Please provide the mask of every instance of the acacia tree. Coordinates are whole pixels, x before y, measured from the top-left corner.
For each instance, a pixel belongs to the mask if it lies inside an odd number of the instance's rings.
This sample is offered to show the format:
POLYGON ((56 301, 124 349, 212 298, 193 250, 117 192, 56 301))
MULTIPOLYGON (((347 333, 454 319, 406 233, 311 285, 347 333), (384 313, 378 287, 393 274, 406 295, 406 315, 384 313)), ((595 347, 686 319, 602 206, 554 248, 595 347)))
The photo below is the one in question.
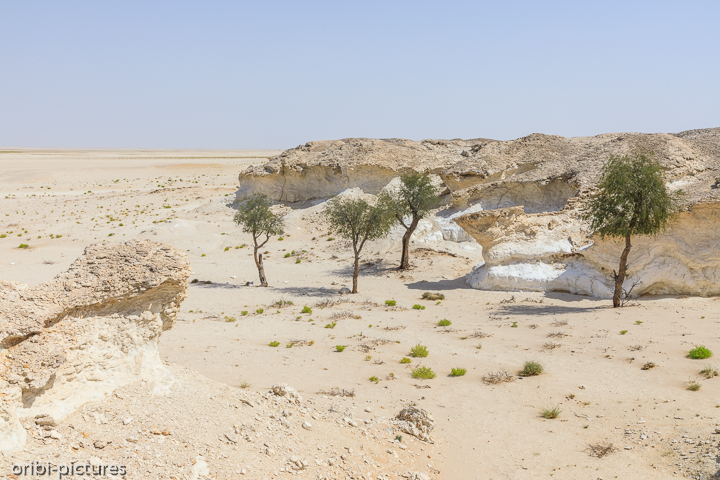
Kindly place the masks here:
POLYGON ((385 237, 388 233, 393 222, 393 218, 383 204, 372 205, 361 199, 355 199, 335 198, 327 203, 324 212, 329 224, 329 229, 340 237, 350 241, 354 252, 354 268, 352 293, 358 293, 357 284, 359 273, 359 261, 361 252, 366 242, 385 237))
POLYGON ((284 223, 282 218, 274 213, 270 210, 271 202, 269 198, 263 194, 256 194, 247 198, 240 206, 234 217, 234 221, 239 225, 243 227, 243 232, 252 234, 254 246, 253 254, 256 266, 258 270, 261 286, 266 287, 268 285, 264 270, 262 255, 259 251, 269 240, 270 236, 275 235, 282 235, 284 228, 284 223), (264 240, 260 240, 264 235, 264 240))
POLYGON ((628 258, 631 248, 631 237, 638 235, 657 235, 665 230, 679 210, 682 191, 670 192, 666 189, 661 166, 654 159, 651 152, 638 151, 628 155, 611 155, 603 168, 597 194, 589 199, 583 206, 582 217, 590 223, 590 229, 602 237, 625 238, 625 247, 620 257, 619 271, 613 273, 615 283, 613 301, 613 308, 621 307, 621 301, 623 282, 627 278, 628 258))
POLYGON ((440 199, 428 173, 411 172, 401 176, 401 187, 396 191, 382 193, 380 200, 394 216, 396 221, 406 229, 402 239, 402 248, 401 261, 399 269, 403 270, 409 268, 409 250, 410 240, 420 221, 439 203, 440 199))

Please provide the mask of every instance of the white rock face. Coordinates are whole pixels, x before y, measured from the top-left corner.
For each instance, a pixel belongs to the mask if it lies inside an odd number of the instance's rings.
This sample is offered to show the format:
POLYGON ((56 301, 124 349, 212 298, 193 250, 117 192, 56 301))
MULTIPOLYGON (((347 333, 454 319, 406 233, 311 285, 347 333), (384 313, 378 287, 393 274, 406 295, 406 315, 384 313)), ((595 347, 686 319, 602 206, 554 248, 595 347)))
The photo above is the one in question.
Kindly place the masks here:
MULTIPOLYGON (((474 289, 507 290, 562 291, 605 298, 612 297, 612 271, 617 269, 624 243, 608 240, 590 239, 575 210, 567 211, 557 214, 525 215, 520 208, 515 208, 469 215, 459 221, 478 241, 484 248, 486 262, 476 266, 466 279, 474 289)), ((630 276, 625 283, 625 289, 638 282, 633 294, 682 294, 707 296, 720 294, 720 203, 694 205, 689 211, 682 213, 665 234, 655 238, 635 237, 628 261, 630 276)))
POLYGON ((171 328, 187 289, 190 270, 186 254, 171 247, 148 241, 134 241, 118 244, 98 244, 88 247, 69 269, 49 282, 34 286, 0 281, 0 358, 0 451, 9 452, 23 447, 27 437, 22 422, 57 425, 87 402, 100 400, 121 386, 143 379, 154 387, 156 393, 164 393, 172 381, 158 354, 157 345, 162 331, 171 328))

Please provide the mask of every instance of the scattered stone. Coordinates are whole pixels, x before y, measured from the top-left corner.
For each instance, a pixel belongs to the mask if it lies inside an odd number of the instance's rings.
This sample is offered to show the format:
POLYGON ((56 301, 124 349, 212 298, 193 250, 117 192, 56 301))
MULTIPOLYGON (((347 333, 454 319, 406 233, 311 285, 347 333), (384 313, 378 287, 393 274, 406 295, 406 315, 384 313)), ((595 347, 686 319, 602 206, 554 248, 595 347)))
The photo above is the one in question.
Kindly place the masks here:
POLYGON ((283 384, 276 384, 271 387, 272 393, 278 396, 283 397, 287 399, 292 403, 300 404, 302 402, 302 398, 294 388, 290 387, 286 384, 282 383, 283 384))
POLYGON ((400 430, 404 432, 429 443, 434 443, 433 439, 430 437, 430 433, 435 426, 435 422, 427 411, 413 406, 408 406, 400 411, 398 415, 395 417, 394 422, 400 430))

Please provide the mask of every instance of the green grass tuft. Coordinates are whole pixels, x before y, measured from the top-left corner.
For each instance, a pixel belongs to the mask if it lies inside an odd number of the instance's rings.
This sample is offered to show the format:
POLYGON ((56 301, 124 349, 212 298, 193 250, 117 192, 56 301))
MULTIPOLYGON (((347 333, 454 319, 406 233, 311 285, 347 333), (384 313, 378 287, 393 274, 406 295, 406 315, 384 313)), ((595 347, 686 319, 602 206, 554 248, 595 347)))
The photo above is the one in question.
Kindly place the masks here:
POLYGON ((450 376, 452 377, 456 377, 465 375, 467 371, 467 369, 463 368, 453 368, 452 367, 450 376))
POLYGON ((346 347, 345 345, 336 345, 335 349, 336 349, 337 352, 343 352, 346 347))
POLYGON ((447 319, 443 319, 439 321, 437 325, 440 326, 448 326, 452 324, 453 323, 449 320, 447 319))
POLYGON ((698 391, 701 387, 701 383, 700 383, 696 380, 690 380, 686 389, 692 391, 698 391))
POLYGON ((306 306, 305 305, 301 311, 301 313, 306 314, 310 314, 312 313, 312 309, 310 307, 306 306))
POLYGON ((424 310, 426 307, 422 305, 418 304, 414 304, 412 308, 418 310, 424 310))
POLYGON ((412 362, 412 360, 406 357, 404 357, 398 362, 401 364, 408 364, 412 362))
POLYGON ((535 376, 540 374, 543 372, 543 368, 541 364, 537 362, 533 361, 526 361, 523 368, 519 373, 519 375, 524 376, 535 376))
POLYGON ((432 370, 431 368, 423 366, 418 366, 412 370, 412 378, 421 379, 430 379, 435 378, 436 374, 432 370))
POLYGON ((689 352, 688 357, 692 359, 704 359, 709 358, 713 355, 711 351, 704 346, 701 345, 694 348, 689 352))
POLYGON ((396 301, 394 300, 385 300, 385 304, 388 306, 396 306, 396 301))
POLYGON ((269 346, 274 347, 278 347, 280 344, 280 342, 276 341, 271 341, 269 344, 269 346))
POLYGON ((422 358, 427 357, 429 353, 426 346, 420 345, 422 344, 417 344, 417 345, 411 348, 410 355, 412 357, 418 358, 422 358))
POLYGON ((560 415, 561 411, 558 407, 554 407, 552 408, 546 408, 542 410, 540 415, 542 418, 549 419, 554 419, 558 417, 560 415))

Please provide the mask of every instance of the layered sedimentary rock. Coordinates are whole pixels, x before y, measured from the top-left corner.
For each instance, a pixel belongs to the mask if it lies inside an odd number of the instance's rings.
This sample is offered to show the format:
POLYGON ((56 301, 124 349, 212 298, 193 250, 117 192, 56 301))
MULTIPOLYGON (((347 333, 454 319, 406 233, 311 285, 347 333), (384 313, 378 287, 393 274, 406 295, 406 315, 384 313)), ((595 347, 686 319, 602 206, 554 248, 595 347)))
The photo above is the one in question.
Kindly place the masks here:
POLYGON ((91 246, 65 271, 48 282, 32 286, 0 281, 0 450, 6 451, 21 447, 26 439, 21 421, 43 422, 50 425, 58 423, 86 402, 101 399, 118 387, 139 379, 154 383, 159 387, 168 379, 156 348, 161 331, 171 328, 186 292, 190 270, 186 254, 169 246, 148 241, 133 241, 119 244, 98 244, 91 246))
POLYGON ((476 140, 426 140, 422 141, 355 139, 312 142, 287 151, 260 166, 252 166, 241 174, 239 196, 262 191, 277 201, 297 202, 317 198, 329 198, 351 187, 375 195, 406 170, 432 173, 437 179, 446 202, 416 235, 419 240, 467 241, 472 236, 483 248, 484 261, 468 275, 468 283, 479 289, 503 289, 560 290, 603 297, 610 295, 611 275, 622 248, 615 241, 594 238, 580 218, 579 209, 583 199, 592 194, 609 154, 625 154, 640 149, 653 152, 663 168, 670 190, 684 190, 685 209, 667 233, 655 238, 637 238, 630 256, 630 285, 639 281, 633 293, 678 293, 702 295, 719 295, 718 203, 720 199, 720 128, 666 134, 624 133, 572 138, 534 134, 513 141, 476 140))

